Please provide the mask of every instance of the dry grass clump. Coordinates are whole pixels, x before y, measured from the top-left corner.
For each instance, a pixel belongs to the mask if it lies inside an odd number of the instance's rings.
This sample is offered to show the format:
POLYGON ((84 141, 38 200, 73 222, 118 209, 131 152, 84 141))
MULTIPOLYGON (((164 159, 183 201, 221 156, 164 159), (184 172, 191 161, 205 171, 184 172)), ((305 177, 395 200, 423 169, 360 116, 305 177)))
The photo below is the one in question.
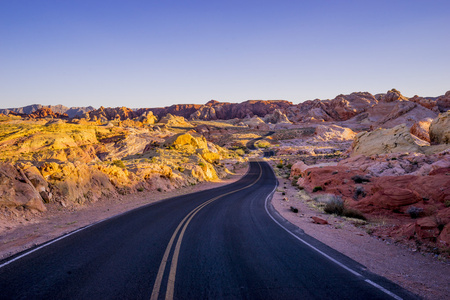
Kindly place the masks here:
POLYGON ((334 214, 340 216, 344 216, 349 218, 353 218, 357 219, 366 220, 366 217, 360 212, 354 209, 346 207, 344 203, 340 197, 334 197, 324 206, 324 211, 329 214, 334 214))

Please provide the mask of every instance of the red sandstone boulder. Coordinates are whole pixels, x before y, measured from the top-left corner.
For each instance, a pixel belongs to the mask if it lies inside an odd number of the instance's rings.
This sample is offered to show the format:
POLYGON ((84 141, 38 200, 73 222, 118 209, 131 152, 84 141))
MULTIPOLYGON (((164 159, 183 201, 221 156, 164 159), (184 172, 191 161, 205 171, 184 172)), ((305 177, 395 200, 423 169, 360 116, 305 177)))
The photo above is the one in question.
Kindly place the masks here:
POLYGON ((64 113, 61 113, 53 112, 50 108, 42 107, 33 112, 29 114, 28 115, 29 118, 36 119, 47 118, 51 118, 68 119, 68 115, 64 113))
POLYGON ((440 112, 445 112, 449 110, 450 108, 450 91, 446 91, 445 95, 439 97, 436 102, 438 108, 440 112))
POLYGON ((311 218, 313 221, 313 223, 323 225, 330 224, 327 221, 321 218, 314 216, 311 217, 311 218))
POLYGON ((446 225, 445 225, 439 236, 437 241, 439 246, 444 247, 450 247, 450 223, 446 225))
POLYGON ((414 102, 426 108, 436 112, 439 112, 436 99, 419 97, 420 96, 416 95, 415 96, 409 99, 409 101, 414 102))
POLYGON ((440 234, 436 220, 434 217, 425 217, 416 221, 415 226, 415 231, 417 235, 420 239, 426 239, 435 240, 439 235, 440 234))
POLYGON ((386 102, 392 102, 400 100, 408 100, 408 98, 404 97, 399 91, 395 89, 390 89, 385 95, 381 97, 381 101, 386 102))
POLYGON ((450 144, 450 111, 447 111, 447 112, 439 114, 438 118, 434 119, 430 125, 429 131, 430 137, 431 142, 435 144, 450 144))
POLYGON ((432 119, 427 119, 416 122, 413 125, 410 129, 410 133, 423 140, 430 142, 430 139, 429 130, 432 119))

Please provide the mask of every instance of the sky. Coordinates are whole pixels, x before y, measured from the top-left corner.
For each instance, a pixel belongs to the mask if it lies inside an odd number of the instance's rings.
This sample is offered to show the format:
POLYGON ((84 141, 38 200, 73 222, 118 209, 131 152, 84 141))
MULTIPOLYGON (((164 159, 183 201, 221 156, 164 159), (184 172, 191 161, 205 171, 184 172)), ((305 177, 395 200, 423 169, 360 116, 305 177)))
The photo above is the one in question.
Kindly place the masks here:
POLYGON ((269 1, 237 0, 204 1, 188 0, 109 0, 105 1, 85 0, 0 0, 0 108, 19 107, 37 103, 47 105, 110 107, 123 106, 132 108, 147 107, 159 107, 185 103, 203 104, 212 99, 227 102, 240 102, 252 99, 283 99, 297 103, 313 99, 331 99, 340 94, 362 91, 378 94, 396 88, 406 96, 440 96, 450 89, 450 0, 401 1, 391 0, 326 1, 322 0, 269 1))

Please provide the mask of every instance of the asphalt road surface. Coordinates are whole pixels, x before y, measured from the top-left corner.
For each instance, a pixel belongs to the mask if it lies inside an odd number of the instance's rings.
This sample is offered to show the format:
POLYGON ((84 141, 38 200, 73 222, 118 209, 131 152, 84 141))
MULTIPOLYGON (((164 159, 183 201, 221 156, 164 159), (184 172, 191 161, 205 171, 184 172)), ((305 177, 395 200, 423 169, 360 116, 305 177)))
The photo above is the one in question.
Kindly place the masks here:
POLYGON ((16 256, 0 263, 0 299, 219 299, 415 299, 414 295, 385 279, 366 272, 364 267, 313 239, 280 217, 273 209, 268 200, 276 187, 277 181, 268 163, 254 161, 251 165, 248 173, 238 182, 225 186, 165 200, 119 215, 16 256))

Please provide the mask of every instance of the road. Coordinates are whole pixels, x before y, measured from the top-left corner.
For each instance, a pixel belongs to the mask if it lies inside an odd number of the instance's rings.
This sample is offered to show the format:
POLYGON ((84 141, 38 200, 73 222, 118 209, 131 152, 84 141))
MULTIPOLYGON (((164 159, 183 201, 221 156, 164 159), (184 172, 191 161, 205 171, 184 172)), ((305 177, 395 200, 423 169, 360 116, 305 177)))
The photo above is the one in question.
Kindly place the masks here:
POLYGON ((313 239, 280 217, 267 200, 276 187, 277 181, 268 163, 253 161, 246 175, 236 183, 209 190, 164 200, 109 219, 0 263, 0 299, 277 299, 415 299, 413 295, 385 279, 366 272, 364 267, 313 239))

